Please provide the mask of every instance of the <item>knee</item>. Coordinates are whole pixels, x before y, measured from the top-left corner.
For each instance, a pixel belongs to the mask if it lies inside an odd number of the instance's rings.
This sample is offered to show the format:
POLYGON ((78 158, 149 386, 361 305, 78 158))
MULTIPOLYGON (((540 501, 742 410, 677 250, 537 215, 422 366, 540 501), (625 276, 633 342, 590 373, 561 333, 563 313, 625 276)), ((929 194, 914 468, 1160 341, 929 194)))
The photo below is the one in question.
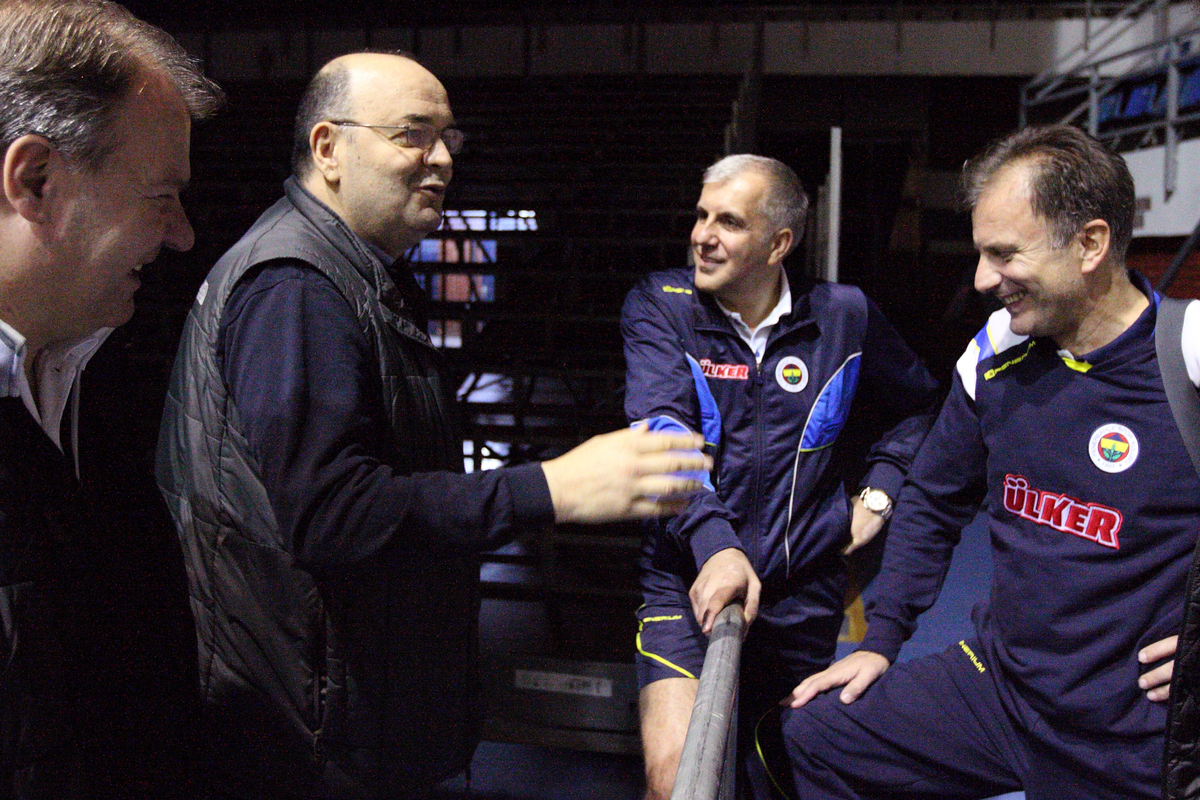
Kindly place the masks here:
POLYGON ((784 709, 781 715, 781 731, 782 741, 788 760, 794 769, 804 770, 804 765, 812 763, 813 758, 826 742, 825 726, 820 723, 822 698, 818 698, 801 709, 784 709))
POLYGON ((696 681, 692 679, 669 679, 653 682, 643 689, 640 696, 641 729, 647 789, 646 798, 669 800, 679 765, 696 690, 696 681))

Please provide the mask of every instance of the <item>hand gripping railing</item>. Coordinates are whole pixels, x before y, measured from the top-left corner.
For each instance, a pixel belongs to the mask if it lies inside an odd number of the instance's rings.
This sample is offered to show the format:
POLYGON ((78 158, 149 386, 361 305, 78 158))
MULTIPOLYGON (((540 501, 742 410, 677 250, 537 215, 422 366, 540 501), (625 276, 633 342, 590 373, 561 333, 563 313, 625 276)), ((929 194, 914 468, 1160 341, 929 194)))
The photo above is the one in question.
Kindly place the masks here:
POLYGON ((741 648, 745 627, 742 604, 733 602, 718 614, 712 629, 671 800, 713 800, 733 797, 733 779, 736 750, 736 732, 735 715, 741 648))

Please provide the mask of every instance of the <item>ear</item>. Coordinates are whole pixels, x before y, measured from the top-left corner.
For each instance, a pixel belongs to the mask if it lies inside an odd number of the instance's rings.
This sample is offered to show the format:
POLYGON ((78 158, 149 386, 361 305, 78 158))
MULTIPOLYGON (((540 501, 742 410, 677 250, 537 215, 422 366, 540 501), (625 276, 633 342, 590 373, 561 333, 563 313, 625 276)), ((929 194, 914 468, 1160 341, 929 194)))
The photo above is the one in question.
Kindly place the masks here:
POLYGON ((14 141, 3 156, 2 179, 4 199, 20 215, 33 222, 45 222, 49 210, 48 191, 59 170, 65 167, 60 156, 47 139, 39 135, 27 134, 14 141))
POLYGON ((340 142, 339 128, 328 121, 322 121, 314 125, 309 134, 310 156, 313 160, 315 171, 321 174, 328 183, 336 185, 340 182, 340 150, 338 146, 340 142))
POLYGON ((1081 273, 1086 274, 1093 272, 1106 260, 1109 253, 1112 232, 1109 224, 1101 219, 1094 219, 1084 225, 1078 236, 1078 240, 1081 246, 1081 273))
POLYGON ((772 265, 780 263, 783 259, 790 251, 792 247, 793 238, 793 231, 789 228, 783 228, 775 233, 771 242, 771 249, 768 258, 768 263, 772 265))

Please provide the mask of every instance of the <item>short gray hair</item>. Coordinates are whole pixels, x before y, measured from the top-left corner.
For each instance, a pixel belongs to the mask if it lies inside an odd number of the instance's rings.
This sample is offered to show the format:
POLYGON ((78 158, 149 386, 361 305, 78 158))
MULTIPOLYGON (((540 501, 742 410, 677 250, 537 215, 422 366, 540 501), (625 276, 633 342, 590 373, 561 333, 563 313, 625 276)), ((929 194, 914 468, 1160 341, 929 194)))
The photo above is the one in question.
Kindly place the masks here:
POLYGON ((707 168, 703 176, 702 184, 724 183, 747 171, 757 172, 767 178, 767 188, 762 201, 762 210, 778 231, 786 227, 793 232, 793 246, 799 242, 803 236, 809 200, 798 177, 792 168, 777 159, 749 154, 737 154, 724 157, 707 168))
POLYGON ((3 0, 0 4, 0 154, 22 135, 41 134, 66 156, 96 170, 117 144, 109 133, 117 109, 147 72, 161 72, 180 93, 193 119, 208 117, 219 107, 224 97, 218 86, 203 75, 197 62, 167 33, 133 16, 124 7, 105 0, 3 0))
POLYGON ((351 116, 350 89, 350 72, 343 64, 331 64, 321 69, 312 79, 302 95, 295 120, 291 161, 294 174, 301 179, 306 178, 312 168, 311 151, 309 136, 312 129, 317 123, 326 120, 345 119, 351 116))

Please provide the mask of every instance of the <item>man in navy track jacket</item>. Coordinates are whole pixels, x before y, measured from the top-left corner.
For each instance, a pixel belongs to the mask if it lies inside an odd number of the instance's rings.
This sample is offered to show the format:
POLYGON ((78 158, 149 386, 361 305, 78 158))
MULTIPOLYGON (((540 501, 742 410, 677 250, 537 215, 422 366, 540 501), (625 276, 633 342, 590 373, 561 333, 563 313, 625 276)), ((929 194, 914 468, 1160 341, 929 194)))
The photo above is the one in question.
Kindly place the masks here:
MULTIPOLYGON (((1200 527, 1200 487, 1164 391, 1154 342, 1158 295, 1123 263, 1134 225, 1134 183, 1123 160, 1077 129, 1062 125, 1024 130, 1000 142, 968 166, 964 177, 979 257, 974 286, 1004 303, 959 359, 953 387, 900 496, 861 649, 798 687, 783 723, 798 795, 805 798, 986 797, 1022 788, 1029 799, 1160 797, 1167 698, 1190 558, 1200 527), (983 504, 994 567, 989 597, 973 611, 975 633, 938 654, 890 666, 941 588, 955 543, 983 504)), ((1194 303, 1184 323, 1182 348, 1193 384, 1200 375, 1200 340, 1194 303)))
POLYGON ((670 796, 713 617, 733 598, 744 597, 747 620, 756 617, 745 646, 739 711, 745 755, 753 751, 753 728, 800 680, 830 664, 842 620, 847 577, 842 555, 867 542, 882 528, 909 464, 932 421, 937 385, 875 306, 855 287, 833 284, 803 285, 787 276, 781 264, 803 231, 807 200, 793 170, 773 159, 739 154, 721 160, 706 172, 691 240, 695 267, 651 274, 627 296, 622 320, 627 362, 626 412, 631 421, 649 420, 652 429, 701 431, 717 460, 708 488, 672 521, 648 526, 641 567, 644 598, 637 641, 642 727, 649 798, 670 796), (886 420, 868 456, 862 496, 847 498, 839 465, 839 435, 865 396, 886 420))

